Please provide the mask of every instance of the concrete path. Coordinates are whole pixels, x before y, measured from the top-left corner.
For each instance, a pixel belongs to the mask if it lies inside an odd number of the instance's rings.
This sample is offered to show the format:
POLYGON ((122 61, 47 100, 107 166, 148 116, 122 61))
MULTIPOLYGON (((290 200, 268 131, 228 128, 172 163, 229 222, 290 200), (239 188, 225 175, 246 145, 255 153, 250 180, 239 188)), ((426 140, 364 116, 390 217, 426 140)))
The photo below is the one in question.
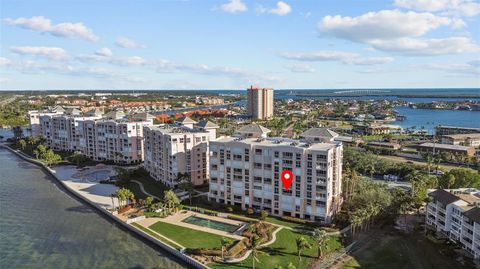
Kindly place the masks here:
POLYGON ((154 195, 147 192, 144 188, 143 183, 142 183, 139 181, 135 180, 131 180, 131 182, 137 183, 139 185, 141 192, 148 196, 150 196, 158 200, 163 200, 158 197, 154 195))

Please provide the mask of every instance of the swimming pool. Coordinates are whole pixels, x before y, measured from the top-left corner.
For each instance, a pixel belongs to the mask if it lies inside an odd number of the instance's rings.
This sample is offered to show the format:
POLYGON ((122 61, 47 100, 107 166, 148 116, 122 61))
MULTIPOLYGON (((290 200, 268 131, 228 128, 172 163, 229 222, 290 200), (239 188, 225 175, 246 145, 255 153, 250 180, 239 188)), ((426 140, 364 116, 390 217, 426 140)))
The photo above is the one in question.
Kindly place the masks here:
POLYGON ((226 223, 207 219, 195 216, 190 216, 181 221, 183 222, 203 227, 205 227, 222 231, 227 232, 233 233, 235 231, 241 226, 239 225, 230 224, 226 223))
POLYGON ((111 174, 111 171, 109 170, 101 170, 99 171, 95 171, 91 173, 87 174, 83 177, 85 180, 92 181, 96 181, 105 180, 109 178, 111 174))

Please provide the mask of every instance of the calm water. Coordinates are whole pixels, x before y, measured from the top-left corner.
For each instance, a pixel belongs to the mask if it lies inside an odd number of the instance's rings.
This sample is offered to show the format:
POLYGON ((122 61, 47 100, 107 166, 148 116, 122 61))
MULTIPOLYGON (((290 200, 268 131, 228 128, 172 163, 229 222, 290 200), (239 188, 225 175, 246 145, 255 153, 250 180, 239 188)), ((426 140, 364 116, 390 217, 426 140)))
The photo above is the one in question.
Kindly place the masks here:
POLYGON ((394 109, 408 118, 404 121, 398 121, 393 123, 404 128, 416 126, 416 130, 420 130, 423 126, 425 130, 432 134, 434 127, 438 125, 442 125, 466 127, 471 127, 480 128, 480 111, 447 110, 418 109, 414 109, 406 107, 398 107, 394 109))
POLYGON ((0 150, 0 268, 113 268, 183 268, 185 267, 152 248, 148 245, 99 215, 87 206, 72 198, 58 188, 42 170, 35 166, 22 160, 4 149, 0 150))

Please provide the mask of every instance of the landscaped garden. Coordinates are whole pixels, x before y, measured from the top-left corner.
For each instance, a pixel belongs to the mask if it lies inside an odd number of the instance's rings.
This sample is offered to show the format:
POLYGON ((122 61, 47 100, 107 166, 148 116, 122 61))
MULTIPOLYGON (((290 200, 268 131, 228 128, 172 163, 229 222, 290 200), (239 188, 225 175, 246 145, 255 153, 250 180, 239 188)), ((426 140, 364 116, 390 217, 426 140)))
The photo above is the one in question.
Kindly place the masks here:
MULTIPOLYGON (((270 245, 259 249, 262 253, 258 253, 258 261, 255 262, 255 268, 274 268, 281 265, 284 269, 290 263, 298 267, 298 251, 296 242, 298 238, 302 237, 306 239, 311 248, 307 248, 301 251, 300 260, 301 268, 304 268, 318 257, 318 249, 315 245, 315 242, 311 236, 300 233, 284 228, 276 234, 276 241, 270 245)), ((252 254, 247 259, 239 263, 229 264, 215 263, 209 264, 210 267, 215 268, 252 268, 252 254)), ((324 250, 324 254, 335 250, 341 248, 341 244, 338 237, 328 237, 324 250)))
POLYGON ((221 244, 222 236, 217 235, 192 229, 179 226, 159 221, 148 228, 169 238, 183 246, 187 248, 194 249, 200 248, 207 249, 221 249, 221 244))

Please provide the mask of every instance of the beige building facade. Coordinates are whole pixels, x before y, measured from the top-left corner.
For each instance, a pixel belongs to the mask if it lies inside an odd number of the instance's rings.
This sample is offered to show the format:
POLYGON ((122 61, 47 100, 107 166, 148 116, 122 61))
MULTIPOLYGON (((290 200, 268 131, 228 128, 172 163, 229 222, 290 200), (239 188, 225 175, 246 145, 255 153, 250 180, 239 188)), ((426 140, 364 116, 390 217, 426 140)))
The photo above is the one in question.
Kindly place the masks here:
POLYGON ((255 120, 264 120, 269 119, 273 117, 273 105, 274 107, 273 88, 260 88, 251 86, 251 87, 247 89, 247 110, 249 115, 255 120))

